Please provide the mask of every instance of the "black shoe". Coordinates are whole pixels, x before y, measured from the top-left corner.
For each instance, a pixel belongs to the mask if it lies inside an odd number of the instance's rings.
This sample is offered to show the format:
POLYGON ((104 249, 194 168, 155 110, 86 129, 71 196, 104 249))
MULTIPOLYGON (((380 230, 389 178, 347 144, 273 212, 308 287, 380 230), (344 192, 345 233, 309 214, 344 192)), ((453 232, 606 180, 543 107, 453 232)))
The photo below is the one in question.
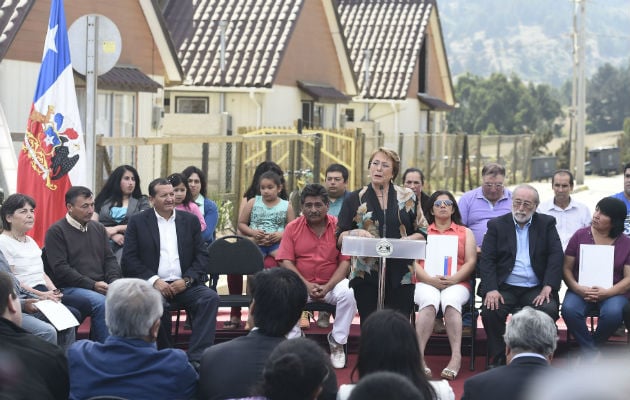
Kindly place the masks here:
POLYGON ((501 354, 494 357, 492 363, 488 365, 487 370, 503 366, 507 365, 506 364, 506 358, 505 354, 501 354))

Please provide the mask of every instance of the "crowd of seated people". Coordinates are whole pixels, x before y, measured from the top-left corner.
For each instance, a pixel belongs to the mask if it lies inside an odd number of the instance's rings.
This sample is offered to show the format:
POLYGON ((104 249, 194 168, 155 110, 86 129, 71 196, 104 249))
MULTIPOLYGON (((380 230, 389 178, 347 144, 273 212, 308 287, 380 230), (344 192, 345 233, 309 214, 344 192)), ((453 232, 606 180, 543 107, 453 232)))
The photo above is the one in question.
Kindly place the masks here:
MULTIPOLYGON (((629 221, 630 189, 598 201, 591 217, 587 207, 570 198, 574 178, 568 170, 557 170, 552 179, 553 199, 542 202, 535 187, 525 184, 507 190, 504 167, 494 163, 483 168, 481 185, 456 200, 450 192, 439 191, 418 201, 413 189, 395 185, 401 162, 395 151, 380 147, 371 155, 369 166, 371 182, 344 196, 338 217, 321 218, 327 209, 312 201, 300 211, 287 204, 283 172, 276 163, 262 163, 243 200, 239 221, 240 233, 251 238, 272 260, 271 283, 263 288, 273 294, 285 281, 305 292, 303 301, 322 301, 332 289, 300 269, 302 265, 317 265, 338 250, 346 236, 431 240, 432 235, 458 236, 457 255, 451 273, 430 275, 420 260, 404 260, 392 266, 385 280, 385 306, 399 312, 376 312, 377 281, 373 275, 375 262, 364 259, 335 264, 340 276, 347 277, 361 317, 361 345, 356 394, 343 388, 339 398, 358 398, 363 381, 374 372, 388 371, 403 375, 424 398, 453 398, 448 383, 431 381, 431 371, 422 359, 438 311, 443 315, 452 355, 440 377, 456 380, 461 364, 460 342, 467 318, 460 309, 471 295, 469 280, 478 276, 481 313, 488 340, 489 369, 511 363, 506 327, 510 314, 529 306, 557 320, 562 316, 585 358, 597 359, 607 341, 630 316, 630 232, 629 221), (409 363, 410 373, 392 368, 365 369, 379 348, 387 350, 388 337, 410 333, 393 329, 403 320, 414 335, 407 349, 420 364, 409 363), (586 262, 581 258, 584 245, 611 246, 610 286, 589 285, 579 279, 586 262), (313 251, 303 251, 292 244, 290 256, 282 245, 284 229, 301 212, 303 220, 290 225, 291 233, 304 227, 313 233, 313 251), (415 329, 408 323, 415 301, 419 308, 415 329), (597 329, 589 333, 586 318, 598 314, 597 329), (563 299, 559 295, 562 282, 569 288, 563 299), (369 336, 380 326, 384 328, 376 339, 369 336), (284 249, 279 260, 274 260, 278 248, 284 249), (323 235, 333 231, 333 241, 323 235)), ((88 188, 73 186, 66 194, 66 215, 47 230, 44 254, 27 232, 35 225, 36 203, 24 193, 10 196, 0 210, 3 226, 0 243, 2 273, 11 283, 2 294, 3 322, 2 339, 29 332, 62 349, 60 354, 41 345, 65 366, 56 368, 69 375, 68 382, 59 380, 51 398, 82 398, 102 394, 136 399, 139 392, 108 390, 128 378, 167 383, 174 375, 158 367, 166 360, 183 363, 179 371, 186 376, 162 389, 156 384, 141 391, 172 390, 183 398, 283 398, 272 388, 287 379, 294 383, 303 379, 304 398, 336 398, 337 392, 334 369, 346 365, 341 339, 328 337, 333 364, 315 350, 309 368, 321 361, 326 368, 307 374, 310 381, 299 375, 301 359, 292 360, 289 371, 273 360, 287 360, 283 351, 298 354, 309 349, 310 341, 285 344, 282 338, 298 328, 304 304, 296 302, 290 318, 272 330, 267 320, 279 318, 252 285, 253 302, 249 314, 250 335, 263 335, 270 344, 256 361, 251 386, 233 395, 213 394, 211 359, 224 349, 214 344, 219 299, 205 267, 218 216, 216 204, 206 198, 206 177, 196 166, 150 183, 148 197, 142 194, 138 172, 127 164, 116 169, 97 196, 88 188), (90 341, 75 342, 75 327, 59 332, 37 308, 37 301, 47 300, 65 305, 79 322, 91 318, 90 341), (184 307, 191 317, 191 340, 186 352, 171 348, 171 311, 184 307), (130 359, 139 362, 145 357, 155 369, 134 368, 134 375, 124 369, 130 359), (118 353, 122 361, 110 362, 118 353), (132 305, 143 310, 131 313, 132 305), (98 370, 105 365, 113 370, 98 370)), ((6 372, 0 352, 0 388, 20 392, 14 387, 17 377, 6 372)), ((234 309, 224 328, 240 328, 240 310, 234 309)), ((242 291, 242 276, 228 278, 232 291, 242 291)), ((625 166, 624 179, 630 181, 630 163, 625 166)), ((405 355, 397 355, 392 362, 400 364, 405 355)), ((21 340, 11 350, 20 349, 21 340)))

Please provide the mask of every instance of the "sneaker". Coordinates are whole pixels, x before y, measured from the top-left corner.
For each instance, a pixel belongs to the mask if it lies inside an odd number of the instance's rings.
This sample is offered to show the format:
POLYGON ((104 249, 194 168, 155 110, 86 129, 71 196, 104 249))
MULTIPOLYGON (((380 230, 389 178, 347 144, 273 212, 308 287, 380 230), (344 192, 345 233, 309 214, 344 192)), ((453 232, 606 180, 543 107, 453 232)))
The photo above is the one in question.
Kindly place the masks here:
POLYGON ((323 311, 322 311, 318 313, 317 326, 320 328, 328 328, 330 324, 330 313, 323 311))
POLYGON ((346 356, 344 350, 343 345, 336 342, 332 336, 332 333, 328 333, 328 341, 330 349, 330 356, 331 362, 334 368, 339 369, 344 368, 346 364, 346 356))
POLYGON ((310 326, 310 312, 306 311, 303 311, 301 315, 301 317, 299 321, 299 327, 302 329, 308 329, 310 326))

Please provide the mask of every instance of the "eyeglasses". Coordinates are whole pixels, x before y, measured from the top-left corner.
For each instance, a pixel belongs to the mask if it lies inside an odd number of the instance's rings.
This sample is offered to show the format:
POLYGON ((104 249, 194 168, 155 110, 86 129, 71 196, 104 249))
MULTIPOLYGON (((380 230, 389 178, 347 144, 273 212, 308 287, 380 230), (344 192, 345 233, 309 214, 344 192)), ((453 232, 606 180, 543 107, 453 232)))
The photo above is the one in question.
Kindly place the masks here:
POLYGON ((503 183, 485 183, 482 185, 486 188, 490 189, 494 188, 498 189, 502 189, 504 185, 503 183))
POLYGON ((531 209, 534 205, 535 204, 529 201, 525 201, 517 199, 515 200, 513 200, 513 206, 517 208, 520 208, 521 206, 527 209, 531 209))
POLYGON ((434 206, 437 207, 441 207, 443 206, 448 207, 453 205, 453 201, 452 201, 449 199, 446 199, 442 200, 437 200, 434 202, 434 206))
POLYGON ((379 161, 375 161, 371 162, 371 164, 373 167, 378 168, 379 166, 383 168, 381 169, 388 169, 392 166, 390 164, 386 163, 382 163, 379 161))

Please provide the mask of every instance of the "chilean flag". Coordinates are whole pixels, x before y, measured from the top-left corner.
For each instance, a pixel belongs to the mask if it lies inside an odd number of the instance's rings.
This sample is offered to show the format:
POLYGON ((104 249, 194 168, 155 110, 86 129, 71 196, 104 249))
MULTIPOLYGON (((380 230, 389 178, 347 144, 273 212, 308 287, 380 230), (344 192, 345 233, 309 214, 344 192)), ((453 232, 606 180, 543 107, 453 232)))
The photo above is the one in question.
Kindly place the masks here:
POLYGON ((64 9, 62 0, 52 0, 50 15, 40 70, 31 111, 28 120, 24 142, 18 158, 18 174, 17 191, 32 197, 36 200, 35 228, 29 233, 41 248, 44 243, 45 234, 50 225, 66 214, 65 193, 73 185, 83 185, 87 183, 86 171, 85 148, 74 83, 64 9))

